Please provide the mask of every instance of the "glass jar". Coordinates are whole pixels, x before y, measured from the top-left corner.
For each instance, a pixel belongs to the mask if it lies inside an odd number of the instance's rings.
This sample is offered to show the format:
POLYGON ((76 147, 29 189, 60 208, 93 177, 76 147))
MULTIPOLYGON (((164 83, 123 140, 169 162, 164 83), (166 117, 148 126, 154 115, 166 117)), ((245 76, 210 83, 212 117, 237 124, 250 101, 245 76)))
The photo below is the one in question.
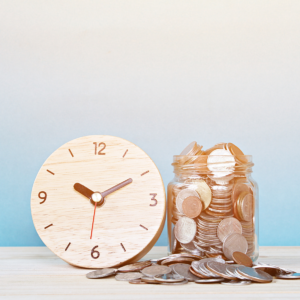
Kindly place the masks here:
POLYGON ((252 156, 243 154, 241 150, 231 143, 221 143, 205 151, 194 141, 179 155, 174 156, 173 164, 175 177, 168 185, 168 197, 167 220, 170 254, 188 253, 200 256, 214 257, 221 255, 226 261, 231 261, 233 252, 237 251, 246 253, 254 262, 258 257, 258 186, 251 176, 253 164, 252 156))

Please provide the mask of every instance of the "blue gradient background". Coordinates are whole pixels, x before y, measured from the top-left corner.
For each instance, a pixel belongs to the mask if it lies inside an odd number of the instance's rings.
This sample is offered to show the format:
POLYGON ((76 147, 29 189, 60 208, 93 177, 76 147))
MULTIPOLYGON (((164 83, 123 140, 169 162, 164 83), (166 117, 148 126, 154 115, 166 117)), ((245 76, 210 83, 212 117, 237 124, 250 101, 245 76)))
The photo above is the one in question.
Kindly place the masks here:
MULTIPOLYGON (((173 155, 179 153, 189 142, 196 140, 207 148, 218 142, 234 142, 247 154, 252 154, 255 164, 253 176, 260 186, 260 245, 300 245, 299 220, 300 203, 299 194, 299 163, 300 37, 300 1, 213 1, 80 1, 76 0, 42 1, 21 1, 0 1, 0 148, 1 154, 0 179, 0 246, 34 246, 43 245, 36 232, 31 218, 30 205, 31 188, 39 168, 52 152, 67 141, 86 135, 101 134, 120 136, 138 145, 148 153, 157 164, 166 186, 173 176, 171 164, 173 155)), ((167 245, 167 233, 165 229, 157 244, 167 245)))

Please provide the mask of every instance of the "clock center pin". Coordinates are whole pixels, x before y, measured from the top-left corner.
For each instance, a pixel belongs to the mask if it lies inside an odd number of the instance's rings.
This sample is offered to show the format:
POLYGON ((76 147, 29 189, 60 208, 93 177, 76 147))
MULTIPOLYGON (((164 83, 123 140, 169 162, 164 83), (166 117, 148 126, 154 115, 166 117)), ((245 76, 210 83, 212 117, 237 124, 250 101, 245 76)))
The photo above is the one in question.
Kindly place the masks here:
POLYGON ((102 195, 98 192, 96 192, 92 194, 92 200, 95 202, 100 202, 102 199, 102 195))

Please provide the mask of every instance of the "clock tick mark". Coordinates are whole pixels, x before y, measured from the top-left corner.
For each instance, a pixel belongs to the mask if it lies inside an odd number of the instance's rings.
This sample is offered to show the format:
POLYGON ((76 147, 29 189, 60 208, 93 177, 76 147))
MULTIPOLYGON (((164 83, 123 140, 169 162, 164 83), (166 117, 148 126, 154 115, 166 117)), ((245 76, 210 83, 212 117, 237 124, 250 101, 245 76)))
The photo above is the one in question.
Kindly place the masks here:
POLYGON ((65 251, 67 251, 71 243, 70 241, 69 243, 65 249, 65 251))
POLYGON ((149 170, 145 172, 140 175, 142 176, 148 173, 149 171, 149 170))
POLYGON ((43 229, 46 229, 54 225, 52 224, 51 224, 47 226, 43 229))
POLYGON ((125 253, 126 251, 126 250, 123 244, 121 242, 120 244, 123 249, 125 253))
POLYGON ((128 149, 127 149, 124 154, 123 157, 124 158, 128 151, 128 149))
POLYGON ((54 173, 47 169, 47 171, 53 175, 56 175, 54 173))
POLYGON ((140 224, 140 227, 145 228, 143 229, 147 230, 149 229, 144 226, 140 224))
POLYGON ((74 157, 74 156, 71 150, 69 148, 69 151, 72 157, 74 157))

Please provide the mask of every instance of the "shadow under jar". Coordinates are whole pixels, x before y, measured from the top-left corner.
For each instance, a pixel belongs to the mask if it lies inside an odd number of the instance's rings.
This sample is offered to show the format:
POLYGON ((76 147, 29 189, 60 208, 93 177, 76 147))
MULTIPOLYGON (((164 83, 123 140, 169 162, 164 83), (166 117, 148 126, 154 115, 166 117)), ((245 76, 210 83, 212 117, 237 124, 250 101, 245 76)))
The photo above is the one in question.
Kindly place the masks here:
MULTIPOLYGON (((258 186, 251 176, 253 164, 251 155, 230 155, 210 155, 211 151, 198 151, 201 155, 175 155, 173 162, 175 177, 168 185, 168 200, 167 217, 169 244, 169 253, 173 254, 180 253, 190 253, 201 256, 214 257, 220 255, 227 261, 232 261, 232 254, 236 251, 246 253, 254 262, 258 257, 258 186)), ((217 146, 226 148, 229 144, 222 143, 217 146)))

